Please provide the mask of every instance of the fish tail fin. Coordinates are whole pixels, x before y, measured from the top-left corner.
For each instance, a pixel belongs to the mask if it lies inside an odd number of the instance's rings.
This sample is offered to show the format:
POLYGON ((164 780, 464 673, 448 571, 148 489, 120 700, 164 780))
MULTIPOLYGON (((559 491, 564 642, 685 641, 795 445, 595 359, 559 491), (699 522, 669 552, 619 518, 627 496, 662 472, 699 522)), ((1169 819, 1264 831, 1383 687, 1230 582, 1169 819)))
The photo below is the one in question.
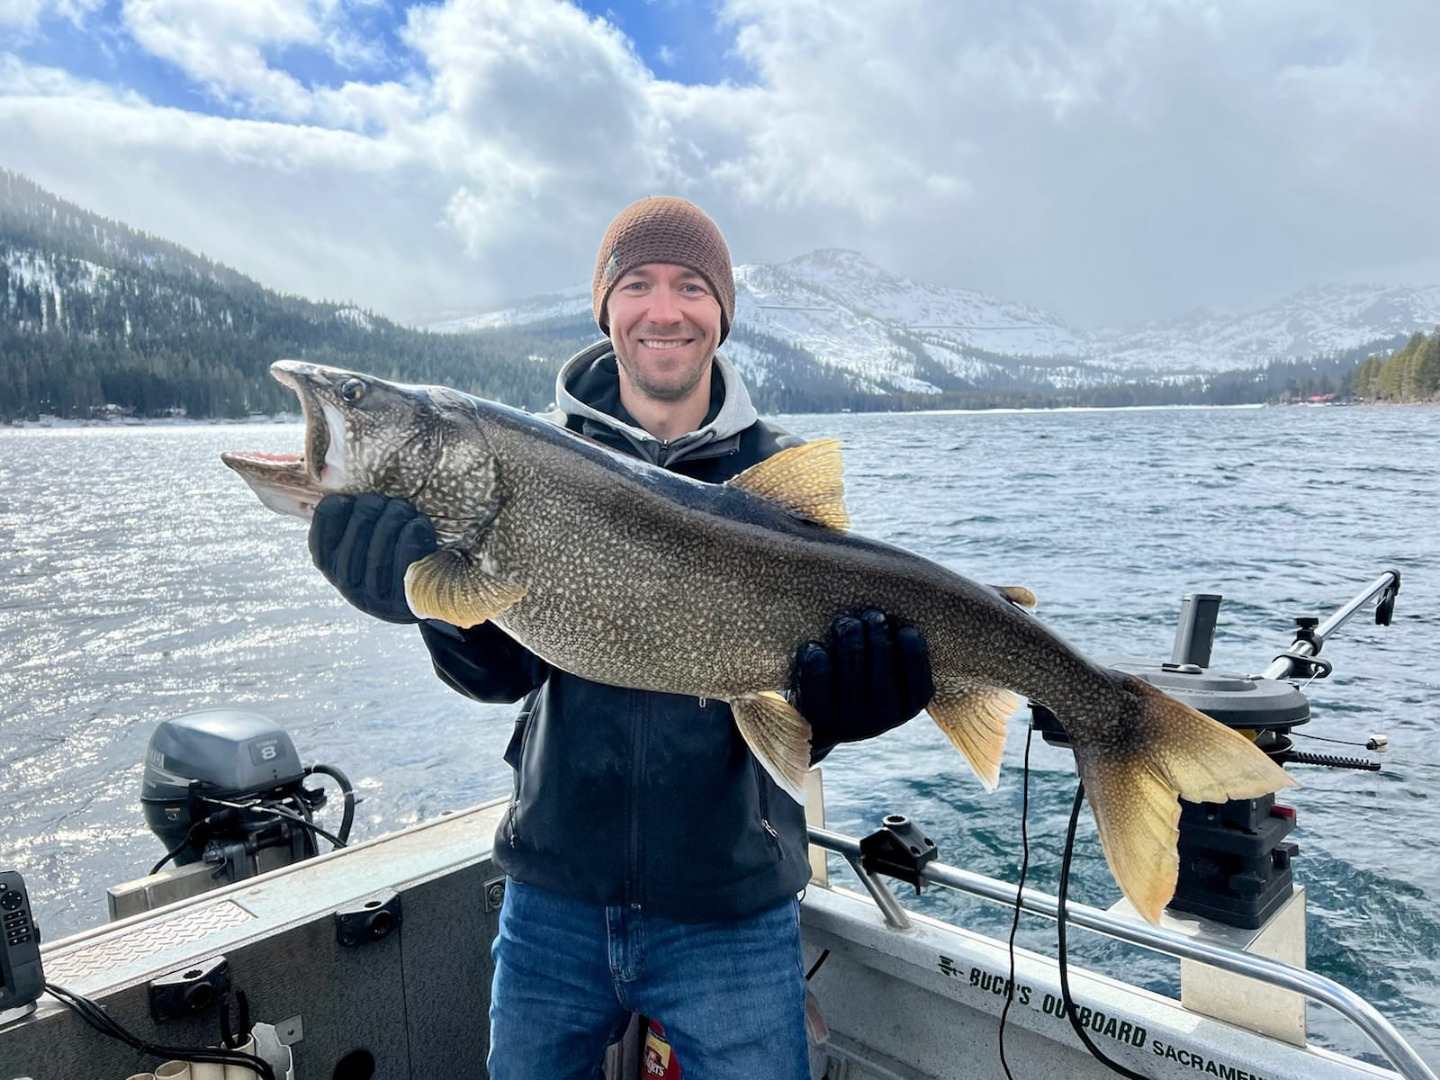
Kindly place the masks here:
POLYGON ((1077 764, 1096 822, 1107 862, 1123 894, 1147 921, 1157 924, 1178 880, 1178 797, 1197 803, 1256 798, 1298 783, 1244 736, 1135 677, 1123 676, 1119 688, 1128 701, 1130 737, 1124 750, 1108 749, 1074 740, 1077 764))
POLYGON ((751 695, 744 695, 729 702, 738 729, 753 754, 777 785, 799 804, 805 804, 806 776, 810 763, 810 726, 796 709, 781 694, 771 691, 764 691, 751 695))
POLYGON ((990 791, 997 787, 1006 734, 1006 721, 1019 703, 1018 695, 1002 687, 987 685, 950 686, 937 685, 936 692, 926 710, 951 743, 963 754, 976 774, 990 791))

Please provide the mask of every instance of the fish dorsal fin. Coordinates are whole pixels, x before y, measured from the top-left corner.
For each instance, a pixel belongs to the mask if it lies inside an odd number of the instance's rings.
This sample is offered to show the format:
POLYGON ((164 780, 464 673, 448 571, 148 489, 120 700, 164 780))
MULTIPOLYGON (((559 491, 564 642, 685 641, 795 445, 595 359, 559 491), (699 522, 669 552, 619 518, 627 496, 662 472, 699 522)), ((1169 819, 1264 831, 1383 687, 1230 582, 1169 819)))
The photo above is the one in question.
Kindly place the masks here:
POLYGON ((415 615, 421 618, 434 618, 462 628, 473 627, 502 613, 521 600, 527 592, 524 588, 500 580, 483 571, 474 557, 457 549, 443 548, 411 565, 406 572, 404 582, 407 603, 415 615))
POLYGON ((1013 604, 1022 608, 1033 611, 1038 605, 1038 597, 1029 589, 1022 586, 992 586, 1007 600, 1013 604))
POLYGON ((743 471, 728 481, 729 485, 777 503, 795 515, 839 531, 848 530, 850 521, 843 499, 843 466, 840 440, 825 438, 785 449, 743 471))

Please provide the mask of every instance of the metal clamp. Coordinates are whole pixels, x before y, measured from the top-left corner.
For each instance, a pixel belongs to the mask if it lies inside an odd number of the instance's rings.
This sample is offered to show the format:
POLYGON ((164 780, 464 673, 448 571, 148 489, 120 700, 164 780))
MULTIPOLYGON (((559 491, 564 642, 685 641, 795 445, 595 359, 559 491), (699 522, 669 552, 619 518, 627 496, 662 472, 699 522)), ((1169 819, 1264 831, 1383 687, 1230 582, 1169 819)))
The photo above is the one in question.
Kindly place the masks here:
POLYGON ((1277 655, 1272 663, 1283 660, 1291 662, 1290 678, 1304 679, 1327 678, 1333 671, 1333 662, 1315 655, 1306 655, 1289 652, 1285 652, 1277 655))

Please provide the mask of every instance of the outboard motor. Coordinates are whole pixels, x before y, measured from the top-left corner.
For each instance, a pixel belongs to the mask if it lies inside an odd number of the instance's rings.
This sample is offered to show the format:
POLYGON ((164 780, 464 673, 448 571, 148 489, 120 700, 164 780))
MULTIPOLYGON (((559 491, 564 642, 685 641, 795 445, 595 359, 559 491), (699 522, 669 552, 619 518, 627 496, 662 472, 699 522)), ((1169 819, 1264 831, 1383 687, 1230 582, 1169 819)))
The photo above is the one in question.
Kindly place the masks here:
MULTIPOLYGON (((1377 595, 1376 622, 1388 626, 1399 585, 1399 572, 1389 571, 1322 625, 1316 617, 1298 617, 1295 641, 1260 676, 1210 670, 1212 646, 1221 598, 1218 594, 1191 594, 1184 598, 1171 661, 1158 664, 1140 661, 1115 662, 1113 668, 1139 677, 1223 724, 1244 731, 1279 765, 1294 763, 1375 771, 1382 767, 1373 760, 1295 750, 1291 732, 1311 719, 1308 698, 1288 680, 1324 678, 1332 666, 1318 655, 1328 634, 1377 595)), ((1237 927, 1258 930, 1293 893, 1292 859, 1300 852, 1297 844, 1285 839, 1295 826, 1295 811, 1267 795, 1259 799, 1197 804, 1181 800, 1178 844, 1180 867, 1175 894, 1168 907, 1237 927)), ((1052 711, 1031 701, 1033 727, 1052 745, 1069 746, 1069 739, 1052 711)), ((1387 748, 1385 736, 1373 735, 1362 745, 1376 751, 1387 748)))
POLYGON ((155 875, 172 858, 178 867, 201 861, 215 868, 213 876, 233 883, 265 869, 317 855, 316 835, 324 835, 343 847, 352 824, 355 800, 351 785, 340 771, 321 765, 303 767, 289 734, 275 722, 257 714, 231 709, 201 711, 161 722, 150 737, 142 783, 141 800, 146 823, 165 845, 167 854, 150 872, 155 875), (338 837, 331 836, 313 822, 313 815, 327 802, 323 790, 306 788, 304 782, 313 772, 329 775, 341 785, 345 800, 344 818, 338 837), (261 866, 260 852, 269 852, 268 865, 261 866))

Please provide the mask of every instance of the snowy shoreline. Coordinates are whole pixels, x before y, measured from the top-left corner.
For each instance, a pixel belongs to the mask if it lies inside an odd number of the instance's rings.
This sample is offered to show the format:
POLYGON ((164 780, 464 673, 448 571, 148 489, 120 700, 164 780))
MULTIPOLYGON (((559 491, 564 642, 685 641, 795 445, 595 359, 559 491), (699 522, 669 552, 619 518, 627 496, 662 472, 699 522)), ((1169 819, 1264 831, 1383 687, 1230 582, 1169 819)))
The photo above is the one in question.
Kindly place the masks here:
POLYGON ((134 427, 182 427, 241 426, 261 424, 298 424, 304 420, 300 413, 283 413, 275 415, 255 415, 237 419, 217 418, 159 417, 155 418, 66 418, 42 415, 36 420, 14 420, 0 424, 0 430, 56 430, 90 428, 110 429, 134 427))
MULTIPOLYGON (((787 413, 775 415, 793 416, 808 415, 864 415, 887 416, 931 415, 938 416, 1164 411, 1211 409, 1220 410, 1246 410, 1295 407, 1338 407, 1297 402, 1285 405, 1267 403, 1138 405, 1123 406, 998 407, 985 409, 924 409, 889 411, 880 410, 855 413, 787 413)), ((64 418, 43 415, 37 420, 14 420, 0 423, 0 430, 58 430, 88 428, 107 429, 134 427, 189 427, 300 424, 304 418, 299 412, 272 415, 256 415, 238 419, 216 418, 202 419, 171 417, 154 418, 86 419, 64 418)), ((1363 402, 1364 406, 1396 406, 1433 405, 1435 402, 1363 402)))

